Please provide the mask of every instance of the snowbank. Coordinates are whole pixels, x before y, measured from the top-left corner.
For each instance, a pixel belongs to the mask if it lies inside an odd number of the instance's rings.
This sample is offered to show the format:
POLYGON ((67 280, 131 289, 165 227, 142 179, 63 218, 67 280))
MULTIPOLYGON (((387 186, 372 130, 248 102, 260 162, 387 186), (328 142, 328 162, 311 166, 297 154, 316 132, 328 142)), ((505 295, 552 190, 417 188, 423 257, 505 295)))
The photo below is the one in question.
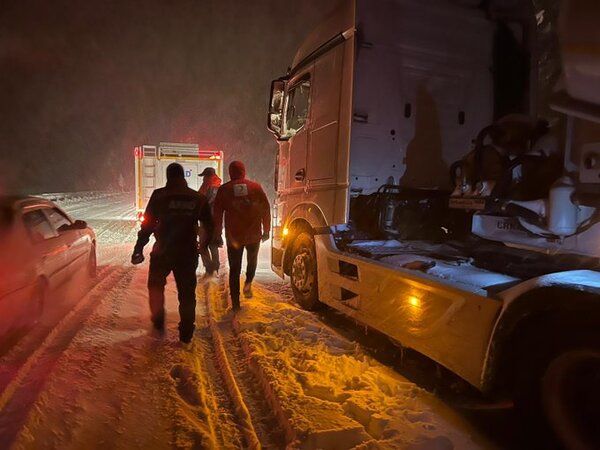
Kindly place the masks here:
POLYGON ((464 449, 481 447, 471 437, 472 432, 460 418, 434 397, 403 377, 364 354, 359 347, 320 322, 317 317, 282 300, 263 288, 256 290, 255 299, 245 302, 242 312, 234 320, 235 327, 268 396, 288 431, 288 439, 296 441, 290 447, 297 448, 345 449, 351 448, 464 449))

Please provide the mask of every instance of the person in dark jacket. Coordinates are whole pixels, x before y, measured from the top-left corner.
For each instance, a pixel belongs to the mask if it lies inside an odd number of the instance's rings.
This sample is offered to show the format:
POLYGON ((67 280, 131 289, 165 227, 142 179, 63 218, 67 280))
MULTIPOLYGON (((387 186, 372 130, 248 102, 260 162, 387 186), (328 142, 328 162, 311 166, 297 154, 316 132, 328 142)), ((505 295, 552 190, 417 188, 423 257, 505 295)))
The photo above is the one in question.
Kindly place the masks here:
POLYGON ((246 179, 246 172, 244 164, 239 161, 233 161, 229 167, 229 173, 231 180, 219 188, 213 207, 215 222, 215 238, 220 240, 223 224, 223 215, 227 246, 227 251, 230 269, 229 278, 231 300, 233 309, 237 311, 240 307, 240 278, 243 252, 246 248, 247 256, 247 267, 244 294, 247 298, 252 298, 252 284, 256 270, 260 242, 268 240, 270 228, 270 208, 268 200, 260 184, 246 179))
MULTIPOLYGON (((202 261, 205 268, 205 275, 210 278, 220 269, 219 247, 216 243, 211 241, 212 236, 203 229, 200 229, 200 235, 199 250, 202 261)), ((206 197, 212 209, 217 192, 222 183, 221 179, 216 173, 214 167, 206 167, 199 176, 203 176, 203 182, 198 192, 206 197)))
POLYGON ((175 162, 167 166, 167 181, 166 186, 153 192, 147 206, 131 260, 134 265, 144 262, 143 249, 153 233, 156 240, 151 253, 148 283, 151 317, 155 329, 164 330, 165 313, 164 306, 164 290, 166 279, 171 271, 174 275, 178 292, 180 320, 179 327, 179 337, 182 342, 187 343, 191 341, 195 327, 196 285, 196 269, 198 264, 197 241, 199 221, 208 232, 213 232, 213 222, 210 208, 206 197, 189 188, 185 180, 183 167, 175 162))

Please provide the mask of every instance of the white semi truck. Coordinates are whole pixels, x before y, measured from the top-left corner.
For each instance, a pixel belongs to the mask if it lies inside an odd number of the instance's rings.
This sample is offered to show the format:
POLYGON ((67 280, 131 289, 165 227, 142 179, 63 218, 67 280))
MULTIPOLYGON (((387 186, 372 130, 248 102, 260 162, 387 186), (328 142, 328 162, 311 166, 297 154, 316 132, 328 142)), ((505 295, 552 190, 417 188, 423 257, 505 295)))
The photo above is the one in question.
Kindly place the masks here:
POLYGON ((325 304, 415 350, 442 365, 491 398, 514 400, 516 407, 550 425, 566 446, 574 448, 600 448, 597 420, 600 415, 600 209, 600 63, 599 10, 597 2, 573 1, 562 4, 562 82, 555 86, 560 70, 558 45, 554 55, 541 55, 543 33, 558 29, 551 2, 508 1, 398 0, 346 0, 302 43, 287 74, 272 82, 268 125, 279 143, 273 228, 272 267, 280 276, 289 276, 296 301, 309 310, 325 304), (549 75, 554 60, 559 73, 549 75))
POLYGON ((142 145, 134 147, 136 188, 135 201, 137 219, 141 221, 147 203, 153 190, 166 185, 166 167, 173 162, 183 165, 185 177, 189 187, 197 191, 200 187, 203 179, 199 176, 206 167, 213 167, 219 177, 223 178, 223 152, 214 150, 200 150, 198 144, 174 143, 161 142, 157 145, 142 145))

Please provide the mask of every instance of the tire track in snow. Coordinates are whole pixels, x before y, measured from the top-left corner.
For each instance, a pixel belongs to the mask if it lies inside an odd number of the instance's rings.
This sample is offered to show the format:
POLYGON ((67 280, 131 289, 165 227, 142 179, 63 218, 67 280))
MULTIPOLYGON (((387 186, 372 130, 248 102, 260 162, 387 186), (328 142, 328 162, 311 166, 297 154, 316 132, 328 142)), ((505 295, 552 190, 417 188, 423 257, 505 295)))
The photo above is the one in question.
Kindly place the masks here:
MULTIPOLYGON (((6 354, 0 358, 0 399, 5 395, 4 392, 7 388, 19 374, 23 366, 25 366, 31 358, 34 353, 58 324, 59 323, 46 325, 38 324, 10 350, 6 354)), ((88 295, 107 276, 115 269, 105 266, 99 269, 96 277, 88 287, 88 295)), ((85 296, 78 300, 80 302, 84 301, 85 296)), ((0 406, 0 414, 2 408, 0 406)), ((59 295, 55 293, 52 295, 59 295)), ((61 321, 65 320, 64 317, 61 321)))
MULTIPOLYGON (((146 271, 135 268, 132 277, 128 277, 107 291, 99 308, 87 319, 87 323, 63 354, 58 368, 34 407, 16 443, 16 449, 36 448, 42 443, 49 448, 93 448, 97 447, 118 449, 141 448, 238 448, 226 439, 213 439, 206 430, 207 416, 192 399, 193 393, 186 395, 176 392, 171 373, 174 366, 192 367, 175 363, 189 353, 176 342, 177 333, 172 320, 165 336, 152 331, 147 315, 146 271)), ((167 310, 174 310, 174 288, 170 283, 167 287, 167 310)), ((208 393, 207 405, 215 412, 218 408, 210 403, 212 392, 208 393)))
MULTIPOLYGON (((2 412, 3 400, 10 385, 14 383, 17 378, 22 375, 26 365, 31 365, 34 352, 42 345, 44 341, 49 339, 50 333, 63 322, 67 320, 66 315, 58 323, 48 326, 36 326, 14 347, 7 352, 0 360, 0 415, 2 412)), ((114 271, 114 268, 106 266, 99 269, 96 277, 88 287, 88 291, 73 308, 78 308, 78 304, 85 301, 86 297, 108 276, 114 271)))
POLYGON ((0 396, 0 442, 10 443, 14 440, 25 421, 29 411, 45 384, 53 368, 63 352, 82 327, 86 318, 90 316, 98 305, 98 301, 109 287, 119 283, 129 272, 125 269, 110 268, 106 270, 104 279, 95 285, 65 317, 59 322, 21 366, 0 396))
POLYGON ((217 366, 209 330, 204 327, 196 331, 193 343, 190 347, 185 349, 179 364, 175 364, 171 370, 171 376, 176 383, 179 400, 179 410, 192 426, 199 430, 203 430, 210 440, 199 447, 204 448, 241 448, 243 439, 235 419, 234 407, 224 386, 217 366))
POLYGON ((229 393, 236 406, 236 412, 247 443, 248 448, 285 448, 285 437, 279 426, 279 422, 273 413, 263 391, 256 389, 260 384, 252 372, 248 370, 248 362, 240 343, 234 332, 231 320, 216 321, 215 307, 226 304, 228 295, 227 285, 225 281, 226 277, 221 276, 219 282, 221 293, 214 283, 208 283, 204 286, 206 310, 216 355, 222 376, 227 385, 229 393))
MULTIPOLYGON (((216 354, 211 332, 208 325, 208 317, 205 301, 198 301, 197 306, 196 330, 192 343, 188 345, 182 345, 179 361, 171 367, 170 375, 176 385, 179 406, 178 411, 192 426, 206 436, 205 440, 194 448, 209 448, 213 449, 230 448, 245 448, 244 439, 238 421, 235 407, 225 385, 216 354)), ((196 298, 200 300, 205 293, 204 285, 199 284, 196 291, 196 298)))
POLYGON ((170 448, 175 439, 171 435, 179 430, 175 421, 176 408, 169 390, 170 385, 166 368, 173 355, 173 343, 151 332, 147 315, 147 299, 145 289, 145 271, 132 267, 127 276, 107 291, 100 305, 87 320, 83 328, 63 354, 56 374, 38 401, 23 430, 17 448, 36 448, 42 441, 51 448, 170 448))
MULTIPOLYGON (((15 448, 37 448, 43 442, 46 448, 86 448, 90 445, 74 445, 73 440, 85 423, 80 416, 89 414, 95 406, 92 398, 98 395, 101 387, 97 377, 110 367, 110 355, 104 343, 108 333, 116 328, 124 301, 127 296, 127 288, 133 276, 135 269, 130 267, 115 283, 107 287, 97 305, 90 314, 83 319, 77 333, 60 354, 56 367, 51 376, 33 405, 15 443, 15 448), (60 406, 52 411, 53 404, 60 406), (94 387, 93 392, 89 390, 90 385, 94 387)), ((109 434, 95 441, 102 445, 102 439, 111 438, 109 434)), ((114 408, 119 412, 118 404, 114 408)))
POLYGON ((222 339, 212 311, 211 302, 211 284, 205 285, 205 297, 208 325, 213 342, 215 355, 220 371, 222 377, 227 387, 231 399, 234 405, 239 424, 245 439, 247 447, 251 449, 260 449, 261 445, 255 429, 247 406, 241 393, 228 360, 222 339))

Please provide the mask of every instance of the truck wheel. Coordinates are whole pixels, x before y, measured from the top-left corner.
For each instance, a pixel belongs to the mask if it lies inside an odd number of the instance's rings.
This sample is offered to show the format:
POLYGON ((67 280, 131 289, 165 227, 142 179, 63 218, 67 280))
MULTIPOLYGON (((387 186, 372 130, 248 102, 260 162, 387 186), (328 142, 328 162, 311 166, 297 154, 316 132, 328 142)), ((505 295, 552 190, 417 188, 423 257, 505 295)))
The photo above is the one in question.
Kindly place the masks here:
POLYGON ((291 286, 296 302, 303 308, 310 311, 316 310, 323 305, 318 299, 317 266, 316 252, 313 238, 309 233, 303 232, 298 235, 293 244, 291 270, 291 286))
POLYGON ((597 425, 597 419, 600 415, 600 337, 595 333, 578 333, 574 330, 573 335, 561 333, 554 346, 541 342, 534 347, 526 346, 519 364, 515 396, 516 412, 520 415, 519 422, 523 424, 521 432, 524 436, 536 435, 538 439, 545 441, 542 446, 546 448, 559 448, 558 441, 567 449, 583 449, 600 448, 600 431, 597 425))
POLYGON ((565 446, 570 449, 577 449, 600 448, 600 431, 598 427, 598 419, 600 415, 600 350, 586 349, 582 348, 565 351, 559 354, 550 361, 544 373, 541 385, 542 403, 544 414, 556 435, 565 446))

